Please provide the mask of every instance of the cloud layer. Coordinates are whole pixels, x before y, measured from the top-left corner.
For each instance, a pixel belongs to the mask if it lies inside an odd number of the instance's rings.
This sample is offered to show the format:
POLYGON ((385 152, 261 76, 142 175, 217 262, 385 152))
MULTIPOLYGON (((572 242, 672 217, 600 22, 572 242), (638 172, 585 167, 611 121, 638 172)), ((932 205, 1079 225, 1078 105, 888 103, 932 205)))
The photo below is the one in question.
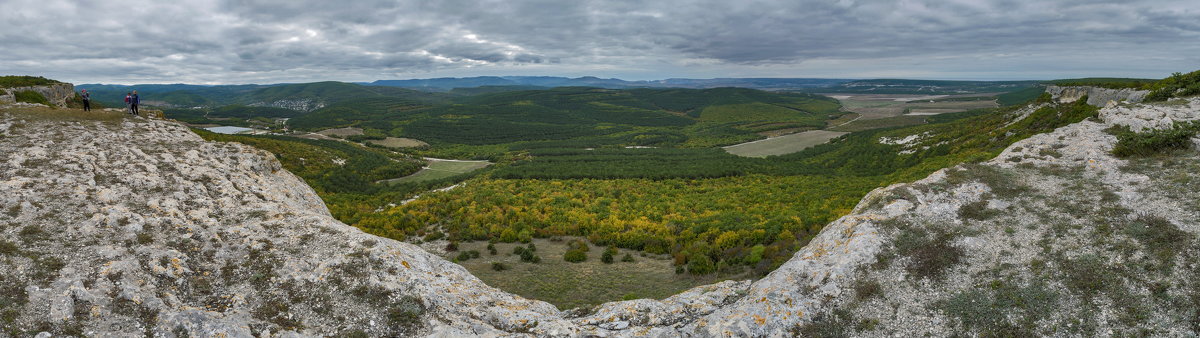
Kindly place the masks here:
POLYGON ((994 0, 804 1, 727 0, 591 1, 532 0, 354 1, 295 0, 283 1, 195 0, 186 2, 7 0, 0 17, 0 73, 44 75, 73 82, 136 83, 259 83, 326 80, 361 81, 379 79, 485 75, 591 75, 637 79, 677 77, 892 77, 970 79, 1054 78, 1080 76, 1122 76, 1159 77, 1200 67, 1200 3, 1193 0, 1093 1, 994 0))

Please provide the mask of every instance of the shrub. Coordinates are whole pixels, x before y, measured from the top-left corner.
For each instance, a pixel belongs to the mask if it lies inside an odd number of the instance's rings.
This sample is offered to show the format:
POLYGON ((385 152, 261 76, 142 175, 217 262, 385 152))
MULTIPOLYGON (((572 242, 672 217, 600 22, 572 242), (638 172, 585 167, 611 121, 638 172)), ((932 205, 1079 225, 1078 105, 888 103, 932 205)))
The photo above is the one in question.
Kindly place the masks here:
POLYGON ((540 261, 540 257, 536 256, 535 252, 531 250, 522 250, 520 254, 521 262, 537 263, 541 262, 540 261))
POLYGON ((586 261, 587 257, 586 252, 582 250, 578 249, 572 249, 565 252, 563 257, 565 261, 575 263, 586 261))
POLYGON ((611 264, 615 261, 614 257, 617 253, 617 249, 614 247, 609 247, 602 253, 602 262, 606 264, 611 264))
POLYGON ((622 257, 621 261, 624 262, 634 262, 635 260, 631 254, 627 253, 622 257))
POLYGON ((499 262, 492 262, 491 268, 495 271, 501 271, 508 270, 509 268, 506 264, 499 262))
POLYGON ((455 262, 461 262, 466 261, 472 258, 469 252, 460 252, 454 259, 455 262))
POLYGON ((479 251, 475 250, 471 250, 466 252, 470 257, 471 258, 479 258, 481 255, 479 251))
POLYGON ((450 241, 445 247, 445 250, 449 252, 458 251, 458 242, 454 241, 450 241))
POLYGON ((1145 101, 1151 102, 1154 101, 1163 101, 1173 97, 1178 97, 1196 95, 1200 94, 1200 71, 1196 71, 1186 74, 1177 72, 1153 85, 1154 89, 1145 97, 1145 101))
POLYGON ((708 255, 700 253, 696 253, 688 258, 688 271, 693 274, 707 274, 716 271, 716 267, 713 261, 708 255))
POLYGON ((38 92, 26 90, 27 91, 21 91, 14 93, 14 98, 16 102, 22 102, 43 104, 49 106, 50 104, 47 98, 38 92))
POLYGON ((1118 157, 1141 156, 1148 156, 1172 150, 1185 149, 1189 148, 1191 144, 1190 140, 1200 129, 1200 123, 1193 122, 1191 123, 1176 123, 1169 129, 1152 130, 1135 133, 1125 126, 1113 127, 1105 130, 1111 134, 1117 136, 1118 140, 1112 151, 1113 155, 1118 157))
POLYGON ((583 252, 589 251, 589 247, 586 242, 586 241, 578 239, 573 239, 567 242, 569 250, 579 250, 583 252))
POLYGON ((487 249, 489 253, 489 255, 497 255, 498 253, 497 249, 496 248, 493 243, 489 243, 487 246, 487 249))
POLYGON ((750 253, 746 256, 745 261, 746 264, 751 265, 757 264, 758 262, 762 260, 765 248, 762 244, 759 244, 754 246, 750 249, 750 253))

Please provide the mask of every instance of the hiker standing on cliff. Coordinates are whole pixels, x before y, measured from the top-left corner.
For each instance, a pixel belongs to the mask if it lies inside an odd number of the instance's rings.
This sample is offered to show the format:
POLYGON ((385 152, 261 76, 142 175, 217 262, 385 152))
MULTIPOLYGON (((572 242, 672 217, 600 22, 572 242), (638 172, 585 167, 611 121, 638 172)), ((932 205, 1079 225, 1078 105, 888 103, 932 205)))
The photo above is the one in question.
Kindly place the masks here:
POLYGON ((85 111, 89 111, 91 110, 90 105, 90 95, 87 91, 86 89, 82 90, 81 96, 83 105, 84 112, 85 111))
POLYGON ((138 106, 140 102, 140 100, 136 90, 134 90, 131 97, 130 101, 130 105, 132 114, 136 116, 140 116, 138 110, 138 106))
POLYGON ((127 113, 132 114, 133 114, 132 105, 131 107, 132 96, 132 92, 128 92, 125 98, 125 102, 127 107, 127 113))

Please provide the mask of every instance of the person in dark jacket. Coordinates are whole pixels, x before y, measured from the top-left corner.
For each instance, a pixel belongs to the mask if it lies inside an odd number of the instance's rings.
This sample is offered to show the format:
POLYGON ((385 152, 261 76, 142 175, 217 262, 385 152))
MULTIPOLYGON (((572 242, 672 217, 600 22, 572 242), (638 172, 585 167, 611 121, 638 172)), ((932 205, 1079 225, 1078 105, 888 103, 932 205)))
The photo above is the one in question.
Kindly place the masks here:
POLYGON ((82 90, 81 96, 83 105, 84 112, 85 111, 89 111, 91 110, 90 105, 90 95, 87 91, 86 89, 82 90))
POLYGON ((125 101, 127 108, 127 113, 131 114, 132 115, 133 114, 131 105, 132 97, 132 92, 128 92, 126 96, 124 101, 125 101))
POLYGON ((132 92, 132 93, 130 101, 130 105, 132 114, 136 116, 140 116, 139 114, 138 107, 140 100, 137 92, 136 90, 132 92))

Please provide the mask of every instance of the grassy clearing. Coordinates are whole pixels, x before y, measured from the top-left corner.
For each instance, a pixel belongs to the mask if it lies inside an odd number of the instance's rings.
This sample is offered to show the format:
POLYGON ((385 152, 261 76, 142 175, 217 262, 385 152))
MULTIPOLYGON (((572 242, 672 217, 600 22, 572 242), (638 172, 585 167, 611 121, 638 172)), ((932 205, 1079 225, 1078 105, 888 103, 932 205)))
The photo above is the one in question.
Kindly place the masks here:
POLYGON ((395 184, 409 182, 420 182, 436 180, 454 176, 466 173, 486 167, 492 163, 485 161, 454 161, 431 159, 426 167, 419 171, 411 175, 399 178, 380 181, 382 183, 395 184))
POLYGON ((513 254, 514 247, 526 245, 519 243, 495 243, 498 255, 489 255, 485 241, 460 243, 458 252, 451 252, 446 259, 457 257, 459 253, 474 250, 481 253, 480 257, 458 262, 473 274, 491 286, 529 298, 546 301, 563 309, 592 306, 606 302, 627 299, 647 298, 662 299, 694 287, 732 278, 713 275, 696 277, 689 274, 676 274, 670 259, 663 255, 659 258, 643 257, 636 251, 619 249, 614 263, 605 264, 601 260, 605 248, 592 246, 586 253, 587 260, 580 263, 571 263, 564 261, 563 256, 567 249, 567 240, 534 239, 532 243, 537 247, 536 255, 541 258, 540 263, 522 262, 519 255, 513 254), (493 268, 494 263, 500 263, 507 266, 508 270, 498 271, 493 268), (627 254, 634 256, 634 262, 623 262, 620 258, 627 254))
POLYGON ((365 142, 386 147, 399 148, 404 148, 428 146, 428 143, 419 140, 408 138, 388 137, 382 140, 368 140, 365 142))
POLYGON ((775 155, 780 155, 794 153, 813 146, 825 143, 832 139, 847 133, 841 132, 821 130, 813 130, 772 138, 725 147, 723 148, 729 153, 740 156, 749 157, 765 157, 775 155))

